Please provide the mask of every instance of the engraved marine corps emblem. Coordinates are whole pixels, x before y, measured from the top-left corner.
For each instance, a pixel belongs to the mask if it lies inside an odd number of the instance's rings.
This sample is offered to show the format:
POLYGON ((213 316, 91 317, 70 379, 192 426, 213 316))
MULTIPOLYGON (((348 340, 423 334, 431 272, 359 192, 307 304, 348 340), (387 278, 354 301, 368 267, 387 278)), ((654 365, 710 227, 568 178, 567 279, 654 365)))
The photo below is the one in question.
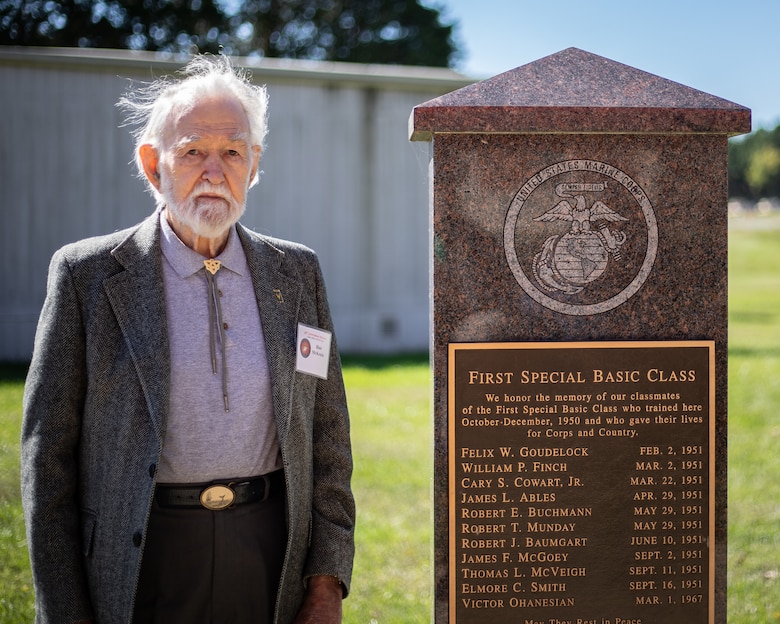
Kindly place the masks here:
POLYGON ((572 160, 558 163, 544 169, 525 182, 512 201, 505 221, 504 242, 507 261, 517 281, 527 294, 542 305, 565 314, 586 315, 604 312, 621 304, 638 291, 650 273, 657 251, 657 226, 653 209, 642 188, 625 173, 608 164, 590 160, 572 160))
POLYGON ((563 235, 552 235, 545 241, 543 250, 534 257, 534 275, 542 288, 550 292, 557 291, 571 294, 579 292, 589 283, 601 276, 607 268, 610 255, 620 260, 620 248, 626 241, 625 232, 609 230, 608 222, 628 221, 597 199, 589 205, 584 194, 573 193, 601 192, 607 189, 607 182, 599 184, 567 183, 558 184, 555 188, 556 196, 563 198, 555 207, 533 220, 539 222, 562 220, 572 223, 570 231, 563 235), (591 225, 598 225, 595 231, 591 225))

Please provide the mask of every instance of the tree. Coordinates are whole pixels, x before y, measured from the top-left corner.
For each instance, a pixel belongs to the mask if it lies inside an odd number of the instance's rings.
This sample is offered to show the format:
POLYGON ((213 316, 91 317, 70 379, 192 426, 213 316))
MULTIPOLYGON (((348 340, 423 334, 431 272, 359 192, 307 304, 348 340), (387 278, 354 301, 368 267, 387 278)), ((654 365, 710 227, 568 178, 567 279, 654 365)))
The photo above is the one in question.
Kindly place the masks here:
POLYGON ((211 31, 224 23, 224 16, 213 3, 187 2, 183 0, 132 0, 120 2, 112 0, 0 0, 0 43, 7 45, 24 45, 161 50, 177 51, 188 50, 193 44, 215 52, 220 32, 211 31))
POLYGON ((729 196, 740 196, 755 200, 765 197, 780 197, 780 125, 773 130, 760 129, 743 138, 730 141, 729 146, 729 196))
POLYGON ((459 56, 453 37, 453 24, 442 24, 440 9, 421 4, 421 0, 124 0, 0 0, 0 44, 133 49, 172 52, 203 52, 272 57, 448 67, 458 62, 459 56))

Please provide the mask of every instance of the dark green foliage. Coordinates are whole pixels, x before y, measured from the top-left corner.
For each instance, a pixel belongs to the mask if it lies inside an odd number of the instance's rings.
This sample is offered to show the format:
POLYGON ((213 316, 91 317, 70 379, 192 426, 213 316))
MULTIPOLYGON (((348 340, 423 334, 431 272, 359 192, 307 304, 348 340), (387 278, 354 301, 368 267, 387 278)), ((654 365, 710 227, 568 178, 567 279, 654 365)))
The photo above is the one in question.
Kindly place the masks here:
POLYGON ((760 129, 743 138, 730 141, 728 153, 729 157, 729 197, 744 197, 755 200, 765 197, 780 197, 780 125, 773 130, 760 129))
POLYGON ((418 0, 123 0, 0 0, 0 45, 87 47, 148 50, 167 52, 202 52, 287 58, 447 67, 459 60, 453 40, 453 25, 441 24, 439 10, 425 6, 418 0))

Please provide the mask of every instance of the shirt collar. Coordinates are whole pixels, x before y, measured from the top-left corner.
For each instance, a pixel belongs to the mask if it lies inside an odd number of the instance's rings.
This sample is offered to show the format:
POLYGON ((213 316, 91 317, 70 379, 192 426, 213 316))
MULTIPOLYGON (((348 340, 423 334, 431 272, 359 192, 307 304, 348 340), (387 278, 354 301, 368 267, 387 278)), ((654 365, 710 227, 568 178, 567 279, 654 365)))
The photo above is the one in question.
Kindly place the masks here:
MULTIPOLYGON (((173 231, 165 216, 164 210, 160 213, 161 233, 161 246, 163 254, 174 270, 182 278, 186 278, 204 269, 204 257, 184 244, 173 231)), ((236 231, 235 226, 231 226, 225 248, 216 258, 221 261, 222 267, 242 276, 248 274, 248 268, 244 251, 236 231)))

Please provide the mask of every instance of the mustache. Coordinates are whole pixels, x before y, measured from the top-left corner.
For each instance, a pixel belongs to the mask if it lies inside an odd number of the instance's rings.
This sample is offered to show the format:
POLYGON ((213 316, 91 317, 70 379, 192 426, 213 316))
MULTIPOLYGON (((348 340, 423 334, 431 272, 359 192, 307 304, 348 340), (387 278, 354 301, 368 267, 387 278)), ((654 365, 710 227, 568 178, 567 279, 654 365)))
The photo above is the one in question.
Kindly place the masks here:
POLYGON ((215 185, 206 181, 200 181, 194 189, 191 195, 193 197, 197 197, 203 195, 209 195, 218 197, 231 203, 234 199, 228 190, 221 186, 215 185))

